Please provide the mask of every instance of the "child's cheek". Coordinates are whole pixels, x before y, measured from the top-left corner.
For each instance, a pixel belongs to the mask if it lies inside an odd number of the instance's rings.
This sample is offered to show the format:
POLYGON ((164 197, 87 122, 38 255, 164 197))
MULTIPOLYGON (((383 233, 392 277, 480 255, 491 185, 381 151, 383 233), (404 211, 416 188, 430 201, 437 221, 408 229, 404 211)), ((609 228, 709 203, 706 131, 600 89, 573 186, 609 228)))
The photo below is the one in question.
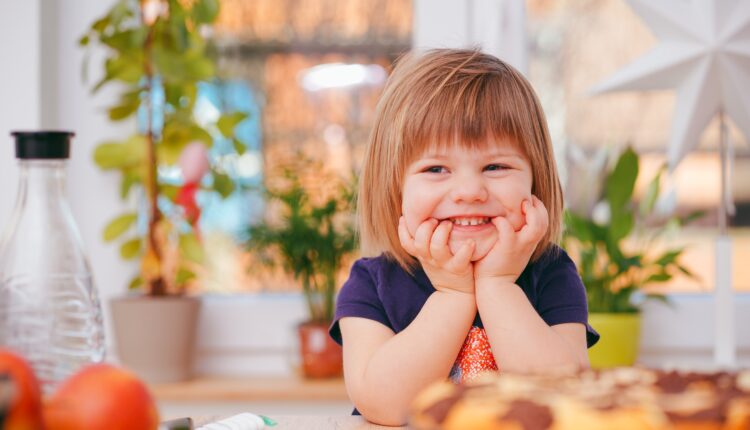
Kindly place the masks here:
POLYGON ((424 222, 430 219, 430 214, 425 212, 424 210, 420 210, 420 205, 416 204, 402 204, 402 212, 406 225, 408 231, 411 236, 414 237, 419 226, 424 222))
POLYGON ((413 215, 408 212, 405 211, 403 216, 405 221, 407 230, 411 236, 412 237, 414 237, 417 229, 418 228, 420 223, 419 222, 413 215))

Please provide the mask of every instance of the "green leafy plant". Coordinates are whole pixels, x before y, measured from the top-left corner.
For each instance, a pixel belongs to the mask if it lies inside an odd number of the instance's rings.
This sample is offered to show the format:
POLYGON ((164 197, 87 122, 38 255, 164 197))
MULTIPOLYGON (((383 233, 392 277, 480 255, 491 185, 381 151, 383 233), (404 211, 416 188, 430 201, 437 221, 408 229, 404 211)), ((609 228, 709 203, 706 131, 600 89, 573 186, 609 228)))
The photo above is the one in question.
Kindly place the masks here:
MULTIPOLYGON (((634 201, 633 194, 639 170, 639 157, 633 149, 628 147, 619 156, 612 170, 604 171, 605 181, 598 200, 598 209, 604 209, 605 216, 596 217, 594 211, 567 209, 565 213, 565 229, 563 244, 578 266, 579 273, 587 290, 589 311, 607 313, 637 313, 639 308, 632 300, 632 295, 642 287, 667 282, 679 273, 695 278, 694 274, 679 262, 685 248, 670 248, 660 252, 654 252, 658 247, 654 246, 666 231, 677 228, 701 216, 702 212, 695 212, 683 217, 672 215, 659 215, 655 209, 660 194, 660 183, 666 167, 662 167, 650 182, 643 198, 638 202, 634 201)), ((646 297, 665 300, 662 294, 646 294, 646 297)), ((595 184, 588 184, 594 192, 595 184)))
MULTIPOLYGON (((105 241, 121 240, 120 253, 125 260, 141 257, 141 272, 129 285, 134 288, 144 284, 148 293, 157 296, 173 292, 181 293, 186 282, 195 275, 191 268, 202 261, 202 250, 194 228, 189 224, 167 219, 159 208, 159 201, 165 199, 175 204, 180 188, 159 180, 158 166, 175 165, 185 146, 197 141, 210 148, 213 142, 212 132, 232 140, 237 151, 242 154, 244 146, 234 137, 234 128, 247 116, 242 113, 223 114, 213 125, 198 124, 193 114, 199 83, 215 78, 216 69, 201 31, 216 20, 219 10, 219 0, 197 0, 189 2, 174 0, 120 0, 103 16, 95 21, 78 42, 83 47, 97 45, 105 47, 104 75, 93 87, 94 92, 107 85, 115 83, 120 92, 118 101, 107 108, 111 121, 123 121, 141 115, 146 124, 142 129, 120 140, 103 142, 96 147, 94 159, 100 168, 121 173, 120 197, 128 200, 132 190, 141 188, 146 197, 148 211, 146 222, 138 223, 139 213, 129 212, 118 216, 106 226, 103 235, 105 241), (179 243, 179 263, 177 271, 165 264, 166 253, 173 242, 179 243), (164 95, 159 106, 155 106, 156 95, 164 95), (146 224, 145 232, 138 231, 137 224, 146 224)), ((212 183, 210 187, 225 197, 233 190, 233 184, 228 175, 216 166, 211 166, 212 183)), ((88 53, 84 65, 84 80, 88 64, 88 53)))
POLYGON ((340 181, 326 198, 318 199, 320 190, 312 191, 305 187, 297 171, 320 171, 319 167, 309 160, 301 163, 307 167, 281 166, 282 185, 268 186, 266 192, 269 203, 280 202, 280 214, 250 227, 249 249, 262 255, 261 261, 271 266, 280 263, 285 271, 293 275, 302 286, 311 322, 328 323, 333 319, 337 275, 345 258, 351 254, 357 246, 353 225, 353 200, 355 188, 354 182, 340 181))

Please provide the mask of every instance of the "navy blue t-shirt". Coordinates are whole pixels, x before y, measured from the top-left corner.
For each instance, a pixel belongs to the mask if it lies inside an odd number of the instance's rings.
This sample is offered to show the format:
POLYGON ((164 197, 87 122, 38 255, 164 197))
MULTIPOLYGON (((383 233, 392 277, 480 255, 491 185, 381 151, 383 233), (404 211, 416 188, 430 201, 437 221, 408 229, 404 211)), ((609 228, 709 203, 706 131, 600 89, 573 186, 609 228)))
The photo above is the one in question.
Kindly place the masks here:
MULTIPOLYGON (((394 261, 382 255, 374 258, 363 258, 356 261, 351 270, 349 278, 342 287, 338 295, 334 320, 329 333, 337 343, 342 344, 339 322, 343 317, 361 317, 379 322, 397 333, 405 329, 416 317, 431 294, 436 291, 422 268, 416 269, 414 275, 410 275, 394 261)), ((594 346, 600 336, 589 324, 585 289, 573 262, 564 250, 552 245, 536 262, 529 263, 516 282, 522 289, 538 314, 550 326, 563 323, 581 323, 586 326, 588 347, 594 346)), ((478 312, 473 326, 483 327, 478 312)))

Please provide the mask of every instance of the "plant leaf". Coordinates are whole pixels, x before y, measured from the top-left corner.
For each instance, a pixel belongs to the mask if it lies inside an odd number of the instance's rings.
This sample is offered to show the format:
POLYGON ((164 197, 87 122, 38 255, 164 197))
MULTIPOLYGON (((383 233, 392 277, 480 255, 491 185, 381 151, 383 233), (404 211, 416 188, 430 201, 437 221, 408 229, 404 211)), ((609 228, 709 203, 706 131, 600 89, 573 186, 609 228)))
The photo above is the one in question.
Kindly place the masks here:
POLYGON ((194 234, 185 234, 179 236, 179 248, 182 255, 187 259, 196 263, 201 263, 204 258, 204 254, 203 247, 197 239, 194 234))
POLYGON ((624 238, 630 234, 634 225, 634 218, 632 213, 626 212, 616 213, 618 214, 613 213, 611 222, 609 226, 608 233, 610 239, 616 242, 624 238))
POLYGON ((680 225, 687 225, 705 216, 706 212, 707 211, 701 210, 697 210, 690 213, 684 217, 679 218, 680 225))
POLYGON ((128 286, 128 290, 133 290, 138 288, 143 285, 143 279, 139 276, 135 276, 130 282, 128 286))
POLYGON ((121 235, 133 225, 137 219, 137 213, 129 213, 127 214, 121 215, 112 220, 105 228, 103 234, 103 239, 108 242, 112 241, 121 235))
POLYGON ((213 172, 213 188, 224 198, 228 197, 232 193, 234 189, 234 184, 231 178, 226 174, 215 172, 213 172))
POLYGON ((634 152, 632 148, 628 147, 620 156, 614 169, 607 179, 606 188, 606 195, 613 213, 622 209, 630 200, 633 193, 635 182, 638 175, 638 155, 634 152))
POLYGON ((232 138, 232 143, 235 150, 238 155, 243 155, 246 151, 247 147, 240 141, 236 138, 232 138))
POLYGON ((109 25, 111 21, 110 20, 110 15, 108 14, 94 22, 90 28, 98 33, 102 33, 109 25))
POLYGON ((668 281, 672 279, 672 275, 664 272, 660 273, 657 273, 652 275, 648 277, 644 283, 645 284, 656 283, 660 283, 668 281))
POLYGON ((129 260, 137 257, 141 250, 142 240, 141 238, 133 238, 123 243, 120 248, 120 254, 123 259, 129 260))
POLYGON ((110 120, 115 121, 123 120, 127 118, 131 115, 136 112, 140 104, 138 103, 131 103, 129 104, 125 104, 119 105, 109 109, 108 113, 110 120))
POLYGON ((565 222, 565 230, 567 234, 583 242, 592 242, 595 238, 594 227, 593 222, 578 215, 571 211, 567 210, 566 209, 564 218, 565 222))
POLYGON ((663 294, 653 293, 647 293, 645 297, 650 300, 655 300, 661 302, 665 304, 670 305, 672 304, 667 296, 663 294))
POLYGON ((105 170, 112 169, 119 169, 141 165, 145 158, 146 146, 146 142, 144 137, 139 135, 134 135, 124 142, 104 142, 98 145, 94 152, 94 161, 100 168, 105 170))
POLYGON ((179 192, 180 187, 174 185, 168 184, 160 184, 160 194, 168 198, 169 200, 174 202, 179 192))
POLYGON ((684 248, 679 248, 681 249, 676 249, 667 251, 658 258, 655 263, 661 266, 665 266, 669 264, 674 263, 684 250, 684 248))
POLYGON ((196 24, 211 24, 216 18, 218 16, 220 4, 218 0, 198 0, 193 6, 192 13, 196 24))
POLYGON ((131 168, 129 169, 124 169, 123 174, 122 180, 120 186, 120 195, 122 199, 126 199, 133 185, 141 183, 142 179, 138 168, 131 168))
POLYGON ((678 270, 684 274, 688 277, 692 279, 700 279, 700 277, 695 274, 687 268, 681 265, 677 265, 678 270))
POLYGON ((188 282, 196 278, 196 274, 193 272, 183 267, 180 267, 176 275, 175 279, 175 283, 179 286, 184 286, 188 282))
POLYGON ((225 114, 221 116, 217 122, 217 127, 224 137, 229 138, 233 136, 235 127, 249 116, 245 113, 241 112, 232 112, 234 113, 225 114))
POLYGON ((662 166, 662 167, 651 181, 650 181, 645 194, 641 200, 639 207, 641 215, 646 216, 652 213, 655 204, 659 196, 661 177, 667 166, 662 166))

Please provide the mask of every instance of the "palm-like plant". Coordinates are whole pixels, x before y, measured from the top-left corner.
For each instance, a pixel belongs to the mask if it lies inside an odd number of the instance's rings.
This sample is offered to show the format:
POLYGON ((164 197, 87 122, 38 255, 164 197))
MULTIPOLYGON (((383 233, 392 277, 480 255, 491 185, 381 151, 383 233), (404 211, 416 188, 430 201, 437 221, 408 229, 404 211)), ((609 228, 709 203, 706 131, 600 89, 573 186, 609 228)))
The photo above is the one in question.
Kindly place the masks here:
MULTIPOLYGON (((337 275, 346 257, 352 254, 357 245, 353 225, 353 212, 354 182, 341 182, 335 186, 335 191, 320 203, 314 201, 311 190, 306 189, 295 168, 281 167, 284 186, 269 187, 266 191, 269 202, 281 202, 281 213, 276 221, 270 222, 265 221, 250 227, 249 249, 262 254, 262 261, 270 265, 278 263, 302 285, 311 322, 328 323, 333 319, 337 275)), ((317 168, 308 164, 307 168, 317 168)))
MULTIPOLYGON (((605 182, 598 199, 597 208, 593 210, 569 208, 565 213, 565 229, 563 244, 576 262, 587 292, 590 312, 615 313, 635 313, 640 309, 632 300, 633 294, 643 287, 666 282, 679 273, 692 277, 696 276, 679 261, 685 248, 670 248, 657 253, 655 245, 664 233, 684 225, 701 216, 703 212, 695 212, 683 217, 672 215, 659 215, 655 209, 661 193, 660 184, 664 166, 650 182, 644 196, 639 203, 632 198, 639 169, 639 157, 633 149, 628 147, 619 156, 612 170, 604 172, 605 182), (596 212, 604 212, 604 216, 596 216, 596 212)), ((648 297, 664 300, 664 296, 660 294, 647 294, 648 297)))

